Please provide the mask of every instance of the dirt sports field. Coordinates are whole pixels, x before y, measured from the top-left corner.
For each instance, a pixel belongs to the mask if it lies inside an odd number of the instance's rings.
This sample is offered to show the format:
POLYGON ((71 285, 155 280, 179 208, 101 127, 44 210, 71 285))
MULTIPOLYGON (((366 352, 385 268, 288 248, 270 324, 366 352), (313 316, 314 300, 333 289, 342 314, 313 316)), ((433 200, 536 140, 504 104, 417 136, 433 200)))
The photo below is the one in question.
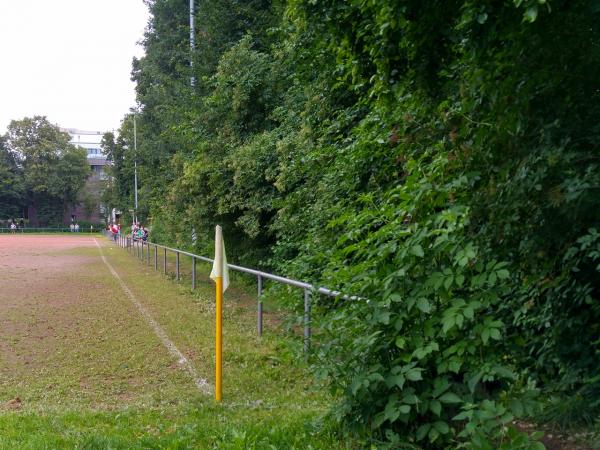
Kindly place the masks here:
MULTIPOLYGON (((65 404, 97 408, 115 407, 124 404, 145 404, 154 400, 173 401, 177 398, 210 394, 211 386, 206 379, 211 376, 210 354, 205 355, 201 364, 198 360, 200 340, 194 345, 185 339, 174 345, 165 328, 152 317, 163 317, 163 309, 158 302, 167 300, 158 295, 146 296, 146 288, 139 281, 151 276, 137 261, 99 236, 55 236, 1 235, 0 241, 0 409, 45 409, 65 404)), ((178 307, 176 286, 171 286, 171 314, 178 307)), ((156 274, 153 281, 165 284, 168 280, 156 280, 156 274)), ((189 303, 185 309, 199 309, 189 303)), ((168 328, 170 318, 162 318, 168 328)))

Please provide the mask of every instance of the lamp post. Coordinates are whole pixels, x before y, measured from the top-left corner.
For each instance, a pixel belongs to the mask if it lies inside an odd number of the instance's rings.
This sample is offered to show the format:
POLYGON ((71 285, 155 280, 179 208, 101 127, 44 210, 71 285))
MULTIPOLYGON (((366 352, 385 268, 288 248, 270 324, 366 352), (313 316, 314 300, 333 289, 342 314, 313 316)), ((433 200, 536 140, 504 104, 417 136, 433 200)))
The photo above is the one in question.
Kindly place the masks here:
POLYGON ((133 115, 134 135, 134 216, 133 218, 135 223, 137 224, 138 196, 137 170, 137 139, 136 116, 136 112, 135 110, 133 115))
POLYGON ((137 128, 135 122, 135 113, 133 113, 133 165, 135 185, 135 223, 137 223, 137 128))
POLYGON ((195 48, 195 35, 194 12, 194 0, 190 0, 189 5, 189 18, 190 38, 189 36, 190 42, 190 70, 191 72, 190 83, 193 88, 195 85, 195 78, 193 75, 193 60, 195 48))

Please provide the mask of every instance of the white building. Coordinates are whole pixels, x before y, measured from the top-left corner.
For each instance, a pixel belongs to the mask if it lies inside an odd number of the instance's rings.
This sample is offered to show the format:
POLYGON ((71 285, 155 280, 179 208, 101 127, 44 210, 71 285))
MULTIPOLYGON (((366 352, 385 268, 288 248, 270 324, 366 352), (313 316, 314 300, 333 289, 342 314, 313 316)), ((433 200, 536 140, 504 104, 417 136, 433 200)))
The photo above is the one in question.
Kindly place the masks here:
POLYGON ((70 143, 83 148, 87 151, 87 157, 91 167, 92 171, 96 173, 101 178, 105 179, 105 173, 104 168, 107 164, 106 155, 102 154, 100 143, 105 132, 99 131, 87 131, 70 128, 61 128, 60 130, 69 134, 71 138, 70 143))
POLYGON ((102 190, 108 176, 104 168, 108 165, 107 157, 102 153, 101 146, 102 138, 105 132, 101 131, 87 131, 71 128, 60 128, 61 131, 69 134, 71 138, 70 143, 86 150, 87 154, 87 160, 92 171, 86 182, 84 190, 80 193, 79 204, 73 208, 65 219, 65 223, 81 220, 98 223, 104 220, 107 214, 105 206, 101 204, 100 198, 102 190))

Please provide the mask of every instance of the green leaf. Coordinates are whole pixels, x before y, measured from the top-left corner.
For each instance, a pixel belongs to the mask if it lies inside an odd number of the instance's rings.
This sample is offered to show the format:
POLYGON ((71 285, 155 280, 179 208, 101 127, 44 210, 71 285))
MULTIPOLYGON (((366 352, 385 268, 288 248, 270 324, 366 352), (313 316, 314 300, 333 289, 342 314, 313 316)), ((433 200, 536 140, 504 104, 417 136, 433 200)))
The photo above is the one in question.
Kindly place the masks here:
POLYGON ((524 415, 524 411, 523 404, 522 402, 516 399, 513 399, 510 403, 510 408, 513 413, 516 417, 521 417, 524 415))
POLYGON ((418 368, 414 368, 407 371, 405 375, 408 380, 413 381, 418 381, 423 379, 422 376, 422 371, 423 369, 418 368))
MULTIPOLYGON (((530 23, 534 23, 537 18, 538 14, 538 6, 536 5, 535 5, 528 7, 524 14, 524 20, 530 23)), ((537 186, 536 184, 536 190, 537 188, 538 184, 537 186)))
POLYGON ((432 412, 438 416, 440 416, 441 412, 441 405, 440 401, 436 400, 432 400, 430 403, 429 407, 432 412))
POLYGON ((402 389, 406 381, 404 375, 400 374, 397 375, 393 375, 387 378, 386 380, 386 384, 389 388, 390 387, 396 386, 402 389))
POLYGON ((397 407, 398 401, 397 403, 397 398, 396 396, 392 396, 388 401, 384 410, 384 414, 386 419, 393 423, 399 417, 400 413, 399 409, 397 407))
POLYGON ((470 305, 466 307, 465 307, 463 311, 463 315, 468 319, 473 319, 474 315, 474 312, 471 306, 470 305))
POLYGON ((508 270, 506 269, 501 269, 496 272, 498 278, 502 280, 505 279, 509 278, 510 274, 508 270))
POLYGON ((448 370, 457 373, 459 372, 462 365, 462 360, 461 360, 457 358, 452 358, 448 363, 448 370))
POLYGON ((445 335, 455 324, 455 315, 447 315, 442 318, 442 330, 445 335))
POLYGON ((490 337, 495 340, 499 340, 501 339, 501 335, 500 331, 496 328, 492 328, 489 333, 490 337))
POLYGON ((417 429, 416 435, 416 439, 419 441, 423 440, 427 435, 429 431, 431 428, 431 424, 424 424, 417 429))
POLYGON ((367 378, 372 382, 377 382, 384 381, 384 380, 383 376, 379 373, 371 373, 367 378))
POLYGON ((448 382, 446 378, 439 378, 439 377, 434 379, 434 390, 432 394, 433 397, 436 398, 438 397, 450 387, 450 383, 448 382))
POLYGON ((443 421, 437 421, 433 423, 433 427, 441 434, 445 434, 449 433, 450 429, 447 423, 443 421))
POLYGON ((467 384, 469 389, 471 393, 474 393, 476 385, 478 384, 480 380, 482 375, 481 372, 479 372, 473 376, 468 380, 467 384))
POLYGON ((431 310, 431 306, 429 301, 425 298, 419 298, 417 301, 416 305, 418 309, 425 313, 429 313, 431 310))
POLYGON ((434 428, 432 427, 429 432, 428 437, 429 435, 429 441, 432 443, 436 441, 439 437, 440 433, 434 428))
POLYGON ((473 410, 467 410, 458 414, 451 419, 453 420, 458 421, 467 420, 465 419, 471 420, 473 415, 473 410))
POLYGON ((447 289, 449 289, 452 284, 454 280, 454 277, 451 275, 444 279, 444 287, 447 289))
POLYGON ((410 410, 411 410, 411 406, 406 404, 402 404, 398 409, 401 414, 409 414, 410 410))
POLYGON ((416 256, 421 257, 422 257, 424 256, 424 252, 422 246, 418 244, 417 244, 412 247, 411 248, 411 253, 416 256))
POLYGON ((454 393, 450 392, 446 392, 439 399, 442 403, 453 404, 460 403, 463 401, 462 400, 459 396, 454 393))
POLYGON ((410 393, 403 396, 402 401, 404 403, 414 405, 412 404, 416 404, 419 402, 419 398, 414 394, 412 393, 410 393))
POLYGON ((404 349, 406 344, 406 340, 405 338, 401 336, 397 336, 395 342, 395 344, 398 348, 403 349, 404 349))
POLYGON ((481 334, 481 338, 484 344, 487 344, 488 341, 490 336, 490 328, 484 328, 481 334))

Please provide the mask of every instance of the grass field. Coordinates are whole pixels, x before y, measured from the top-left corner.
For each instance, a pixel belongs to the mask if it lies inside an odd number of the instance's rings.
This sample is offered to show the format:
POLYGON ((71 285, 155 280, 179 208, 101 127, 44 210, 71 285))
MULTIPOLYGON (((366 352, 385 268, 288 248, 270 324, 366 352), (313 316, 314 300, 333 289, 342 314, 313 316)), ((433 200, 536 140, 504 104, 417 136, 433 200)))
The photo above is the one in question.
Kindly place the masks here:
MULTIPOLYGON (((204 278, 193 293, 185 283, 179 284, 144 264, 106 239, 98 236, 58 236, 0 235, 0 448, 347 448, 321 419, 332 401, 308 373, 303 360, 290 350, 286 338, 271 330, 259 340, 255 330, 255 294, 235 285, 226 292, 224 318, 224 402, 216 405, 210 392, 214 384, 214 321, 213 286, 204 278), (208 393, 199 389, 189 371, 169 350, 109 269, 109 265, 154 322, 185 357, 194 372, 208 383, 208 393)), ((199 264, 198 274, 209 269, 199 264)))

